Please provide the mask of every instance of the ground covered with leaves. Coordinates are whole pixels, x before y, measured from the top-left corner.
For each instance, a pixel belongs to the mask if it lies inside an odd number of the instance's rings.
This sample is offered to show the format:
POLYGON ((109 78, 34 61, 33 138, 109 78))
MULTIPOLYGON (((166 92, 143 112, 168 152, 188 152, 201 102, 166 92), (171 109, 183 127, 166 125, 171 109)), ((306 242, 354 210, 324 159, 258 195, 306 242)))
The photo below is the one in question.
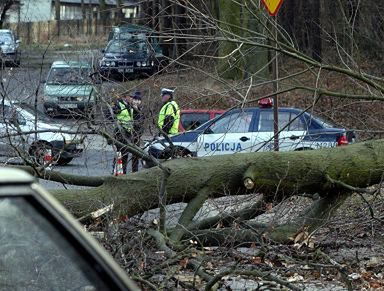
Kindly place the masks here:
MULTIPOLYGON (((123 216, 120 221, 101 220, 89 226, 88 231, 101 231, 101 242, 123 268, 138 284, 144 290, 159 289, 196 290, 211 289, 228 290, 334 290, 384 290, 384 249, 382 248, 384 241, 383 225, 384 195, 377 191, 372 194, 353 194, 329 221, 315 232, 309 234, 304 228, 285 244, 278 244, 264 238, 258 242, 249 241, 238 244, 233 244, 233 238, 229 237, 225 243, 218 246, 205 246, 194 240, 186 240, 182 248, 175 248, 176 255, 170 258, 164 250, 160 249, 156 240, 148 234, 149 230, 158 228, 158 220, 155 215, 128 218, 123 216), (197 261, 200 263, 199 267, 211 276, 209 280, 200 276, 198 270, 190 264, 197 261)), ((266 213, 259 220, 272 222, 290 217, 304 206, 307 198, 293 197, 278 205, 271 205, 266 213)), ((234 223, 233 228, 240 227, 234 223)), ((215 228, 221 228, 220 223, 215 228)))

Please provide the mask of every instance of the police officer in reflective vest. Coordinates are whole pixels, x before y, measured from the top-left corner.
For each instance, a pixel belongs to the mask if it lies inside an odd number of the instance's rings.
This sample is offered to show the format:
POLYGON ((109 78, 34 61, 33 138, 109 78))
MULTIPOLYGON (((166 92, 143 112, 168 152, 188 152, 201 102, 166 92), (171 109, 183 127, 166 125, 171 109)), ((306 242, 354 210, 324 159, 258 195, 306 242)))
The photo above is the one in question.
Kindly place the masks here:
POLYGON ((159 128, 163 130, 167 134, 173 135, 178 133, 179 128, 180 116, 180 112, 178 104, 173 100, 173 96, 174 90, 165 88, 164 87, 161 91, 162 100, 163 104, 161 108, 159 113, 158 124, 159 128))
POLYGON ((119 125, 115 129, 115 138, 117 142, 116 145, 117 151, 120 151, 122 155, 123 173, 126 174, 127 170, 128 158, 129 152, 125 145, 131 142, 132 133, 133 129, 133 110, 127 97, 123 98, 119 97, 115 102, 112 107, 114 113, 119 125))

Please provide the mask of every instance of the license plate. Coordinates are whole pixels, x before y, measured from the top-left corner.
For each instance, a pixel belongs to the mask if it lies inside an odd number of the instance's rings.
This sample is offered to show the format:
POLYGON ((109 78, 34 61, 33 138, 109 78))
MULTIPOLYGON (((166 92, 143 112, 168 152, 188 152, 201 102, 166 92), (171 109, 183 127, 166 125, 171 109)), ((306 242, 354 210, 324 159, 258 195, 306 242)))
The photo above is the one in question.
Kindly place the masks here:
POLYGON ((132 73, 133 72, 133 68, 127 68, 125 69, 118 69, 118 72, 121 73, 132 73))
POLYGON ((77 108, 77 105, 75 104, 60 104, 59 107, 65 109, 72 109, 77 108))

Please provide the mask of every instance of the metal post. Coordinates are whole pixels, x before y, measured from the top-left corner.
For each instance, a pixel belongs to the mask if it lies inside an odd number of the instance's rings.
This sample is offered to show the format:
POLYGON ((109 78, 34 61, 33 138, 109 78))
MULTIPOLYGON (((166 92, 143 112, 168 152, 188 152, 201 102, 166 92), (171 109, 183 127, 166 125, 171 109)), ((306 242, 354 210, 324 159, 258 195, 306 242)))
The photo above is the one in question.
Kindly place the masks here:
POLYGON ((275 47, 276 47, 273 67, 274 89, 275 95, 274 93, 273 101, 274 111, 273 109, 274 119, 274 151, 279 151, 279 138, 278 133, 279 129, 278 112, 278 98, 277 94, 278 90, 278 57, 277 46, 278 48, 277 39, 277 13, 274 18, 274 22, 275 42, 275 47))

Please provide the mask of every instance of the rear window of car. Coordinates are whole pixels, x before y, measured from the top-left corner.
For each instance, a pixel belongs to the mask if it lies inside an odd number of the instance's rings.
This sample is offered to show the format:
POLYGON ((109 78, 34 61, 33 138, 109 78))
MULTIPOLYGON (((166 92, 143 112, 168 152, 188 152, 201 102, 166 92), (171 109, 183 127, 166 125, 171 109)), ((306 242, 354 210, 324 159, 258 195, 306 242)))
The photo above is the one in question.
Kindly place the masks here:
POLYGON ((192 130, 198 127, 209 120, 210 118, 210 114, 208 113, 182 113, 181 116, 181 123, 184 129, 187 130, 192 130))

